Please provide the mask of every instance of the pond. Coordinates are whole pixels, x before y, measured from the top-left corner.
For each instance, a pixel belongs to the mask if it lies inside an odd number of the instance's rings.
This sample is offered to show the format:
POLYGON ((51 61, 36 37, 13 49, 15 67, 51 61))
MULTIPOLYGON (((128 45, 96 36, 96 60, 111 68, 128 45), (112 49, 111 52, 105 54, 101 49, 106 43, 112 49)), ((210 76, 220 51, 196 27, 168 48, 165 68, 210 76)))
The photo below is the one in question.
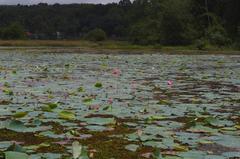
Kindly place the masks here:
POLYGON ((159 159, 163 158, 170 159, 211 159, 240 158, 240 55, 183 55, 149 54, 84 54, 64 53, 60 54, 48 53, 39 54, 33 53, 15 53, 11 51, 0 53, 0 153, 3 158, 11 159, 15 157, 36 159, 45 158, 49 159, 72 158, 72 151, 76 153, 74 157, 104 159, 141 159, 152 158, 159 159))

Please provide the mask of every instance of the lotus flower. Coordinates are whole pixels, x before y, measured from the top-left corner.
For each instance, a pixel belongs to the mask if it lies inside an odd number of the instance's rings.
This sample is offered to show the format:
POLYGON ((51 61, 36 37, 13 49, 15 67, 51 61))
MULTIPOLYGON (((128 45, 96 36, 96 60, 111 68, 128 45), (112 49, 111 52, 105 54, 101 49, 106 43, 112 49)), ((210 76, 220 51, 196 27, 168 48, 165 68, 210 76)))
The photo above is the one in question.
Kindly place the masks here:
POLYGON ((118 77, 121 75, 121 70, 116 68, 114 70, 113 68, 112 74, 113 76, 118 77))
POLYGON ((171 80, 170 80, 166 83, 170 86, 174 85, 173 84, 173 81, 171 80))
POLYGON ((88 107, 90 108, 88 109, 93 110, 99 110, 100 106, 101 105, 95 104, 88 107))
POLYGON ((82 145, 79 145, 81 144, 77 141, 74 141, 72 144, 72 149, 73 159, 78 159, 80 157, 82 150, 82 145))

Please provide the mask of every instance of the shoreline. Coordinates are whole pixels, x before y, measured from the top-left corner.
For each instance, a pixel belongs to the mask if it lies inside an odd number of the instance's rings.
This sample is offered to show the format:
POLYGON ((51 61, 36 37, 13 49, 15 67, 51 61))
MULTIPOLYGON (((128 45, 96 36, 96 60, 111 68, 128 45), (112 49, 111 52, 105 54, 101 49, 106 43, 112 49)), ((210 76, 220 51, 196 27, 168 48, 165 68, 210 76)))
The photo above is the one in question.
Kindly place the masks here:
POLYGON ((0 40, 0 52, 5 51, 35 52, 54 53, 91 53, 114 54, 139 54, 150 53, 154 54, 158 53, 165 54, 195 54, 204 55, 208 54, 219 55, 240 55, 240 50, 236 50, 229 48, 216 48, 212 47, 205 50, 199 50, 191 46, 170 46, 148 45, 149 46, 134 45, 124 41, 112 41, 94 42, 82 40, 8 40, 6 41, 0 40))

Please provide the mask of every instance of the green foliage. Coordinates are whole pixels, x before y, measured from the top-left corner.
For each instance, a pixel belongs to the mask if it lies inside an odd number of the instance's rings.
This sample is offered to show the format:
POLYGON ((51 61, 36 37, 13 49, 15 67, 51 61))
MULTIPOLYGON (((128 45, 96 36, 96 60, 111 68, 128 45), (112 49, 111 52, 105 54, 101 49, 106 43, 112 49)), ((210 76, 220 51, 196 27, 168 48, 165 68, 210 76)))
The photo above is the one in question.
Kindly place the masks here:
POLYGON ((89 32, 88 33, 85 38, 88 40, 93 41, 103 41, 107 39, 107 35, 106 34, 102 29, 97 28, 93 30, 92 30, 89 32))
POLYGON ((0 34, 0 38, 8 40, 9 39, 25 39, 26 37, 25 32, 23 28, 20 24, 16 23, 14 23, 6 27, 1 29, 0 34))
POLYGON ((66 110, 59 112, 59 114, 58 114, 60 118, 67 120, 74 120, 76 117, 74 113, 69 111, 64 111, 66 110))
POLYGON ((205 50, 207 46, 207 43, 205 39, 198 39, 197 41, 196 39, 195 46, 196 48, 200 50, 205 50))
POLYGON ((163 17, 161 25, 161 33, 162 37, 161 40, 163 44, 167 45, 171 45, 188 44, 192 42, 193 35, 194 37, 193 21, 193 17, 190 12, 191 6, 191 4, 189 0, 171 0, 167 1, 164 1, 162 5, 163 5, 163 17))
POLYGON ((26 116, 28 113, 26 112, 18 112, 14 114, 13 117, 17 118, 21 118, 26 116))
POLYGON ((238 50, 240 50, 240 41, 236 41, 233 45, 233 49, 234 48, 238 50))
POLYGON ((147 11, 147 15, 145 16, 130 27, 130 38, 133 43, 138 44, 144 45, 153 44, 176 45, 185 44, 190 44, 195 37, 196 32, 193 27, 193 17, 190 12, 191 4, 189 0, 171 0, 169 1, 152 1, 153 5, 138 2, 140 3, 137 5, 144 5, 143 10, 144 8, 146 13, 147 11))
POLYGON ((234 44, 239 38, 239 19, 240 1, 232 0, 228 0, 228 2, 214 0, 210 1, 206 4, 204 0, 132 0, 121 0, 118 4, 114 3, 103 5, 88 4, 54 5, 41 4, 32 6, 8 6, 6 10, 6 6, 0 6, 0 39, 22 39, 26 38, 25 32, 28 32, 27 37, 33 39, 74 39, 85 38, 92 41, 103 41, 108 37, 112 39, 123 40, 128 40, 135 44, 146 45, 184 45, 193 44, 197 39, 204 38, 208 40, 212 44, 218 46, 228 45, 232 41, 234 44))
POLYGON ((25 153, 11 151, 7 151, 6 153, 5 151, 5 158, 8 159, 17 159, 15 158, 22 159, 27 159, 30 157, 25 153))
POLYGON ((102 83, 98 82, 95 84, 96 89, 97 88, 102 88, 102 83))
POLYGON ((210 27, 209 27, 207 31, 207 35, 211 44, 215 45, 219 47, 227 45, 230 43, 230 39, 227 36, 225 29, 220 25, 215 25, 210 27))
POLYGON ((142 23, 138 23, 132 26, 130 30, 130 39, 134 44, 147 45, 151 44, 155 44, 159 42, 159 37, 155 32, 155 28, 153 27, 148 26, 152 24, 148 23, 145 23, 141 22, 142 23))

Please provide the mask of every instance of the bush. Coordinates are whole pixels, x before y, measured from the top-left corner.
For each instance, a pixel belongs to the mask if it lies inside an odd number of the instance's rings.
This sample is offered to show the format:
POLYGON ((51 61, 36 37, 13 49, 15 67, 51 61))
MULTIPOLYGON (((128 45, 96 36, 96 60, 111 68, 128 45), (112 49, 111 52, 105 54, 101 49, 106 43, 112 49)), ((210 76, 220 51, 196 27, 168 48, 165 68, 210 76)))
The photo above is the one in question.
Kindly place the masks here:
POLYGON ((210 43, 219 47, 229 45, 231 41, 227 36, 225 29, 220 25, 216 25, 211 27, 210 27, 207 32, 207 33, 210 43))
POLYGON ((233 45, 233 48, 239 50, 240 50, 240 41, 236 41, 233 45))
POLYGON ((1 38, 4 39, 22 39, 26 38, 26 35, 24 30, 22 26, 17 23, 16 23, 9 25, 9 26, 2 29, 1 32, 1 38))
POLYGON ((144 45, 151 45, 159 43, 159 35, 157 33, 155 26, 153 26, 152 22, 149 22, 149 24, 147 23, 138 23, 130 27, 129 35, 130 35, 129 39, 133 44, 144 45))
POLYGON ((97 28, 89 32, 88 33, 85 38, 86 39, 92 41, 103 41, 107 39, 107 35, 106 34, 102 29, 97 28))
POLYGON ((205 39, 198 39, 197 41, 196 39, 195 46, 196 48, 200 50, 205 50, 207 46, 207 43, 205 39))

